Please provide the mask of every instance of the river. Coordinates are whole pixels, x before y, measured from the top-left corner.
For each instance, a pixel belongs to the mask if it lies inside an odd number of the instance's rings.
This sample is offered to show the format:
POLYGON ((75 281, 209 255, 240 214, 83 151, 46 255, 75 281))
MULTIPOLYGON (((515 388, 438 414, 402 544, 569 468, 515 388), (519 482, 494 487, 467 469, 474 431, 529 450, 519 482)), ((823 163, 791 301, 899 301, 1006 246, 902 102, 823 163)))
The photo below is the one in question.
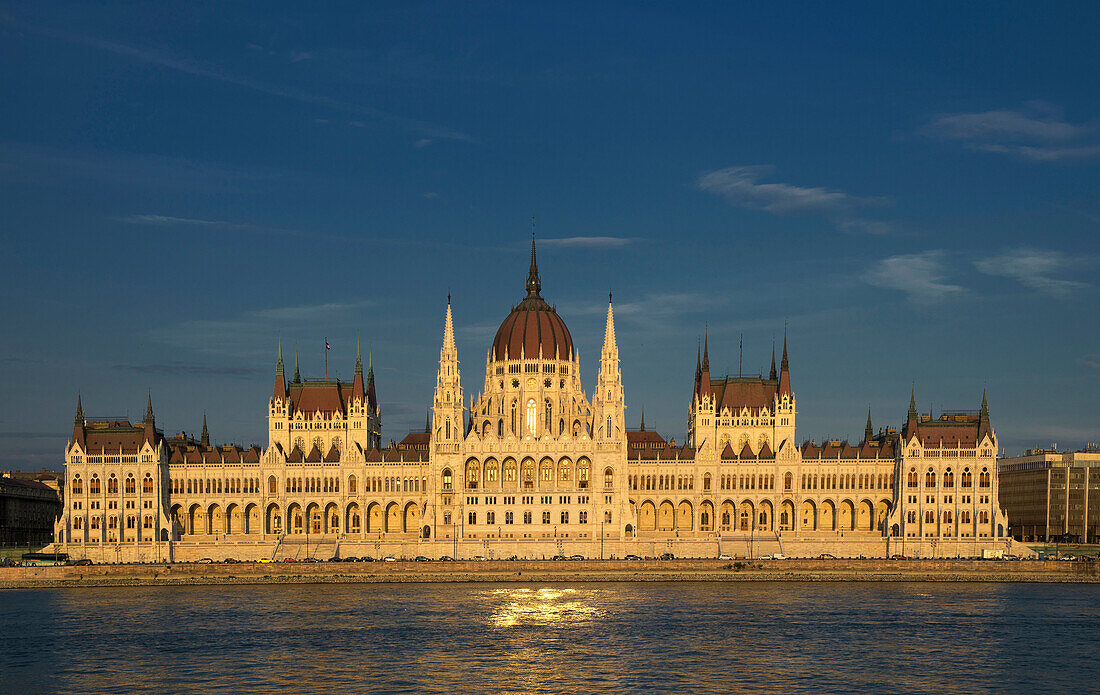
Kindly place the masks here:
POLYGON ((1093 585, 894 583, 638 583, 556 584, 369 584, 29 590, 0 592, 0 691, 7 693, 256 693, 409 692, 437 693, 682 692, 863 692, 886 693, 937 692, 965 693, 1086 691, 1095 688, 1100 674, 1100 587, 1093 585))

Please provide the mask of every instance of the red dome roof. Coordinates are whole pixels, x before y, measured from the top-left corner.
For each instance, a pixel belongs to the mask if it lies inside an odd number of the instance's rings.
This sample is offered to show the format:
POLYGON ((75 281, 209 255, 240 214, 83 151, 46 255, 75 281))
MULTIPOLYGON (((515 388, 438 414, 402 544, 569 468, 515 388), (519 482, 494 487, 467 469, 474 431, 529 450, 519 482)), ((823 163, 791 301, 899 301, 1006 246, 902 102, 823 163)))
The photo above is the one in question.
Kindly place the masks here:
POLYGON ((569 331, 564 322, 554 309, 539 294, 541 287, 535 257, 534 239, 532 239, 531 265, 526 285, 528 296, 514 308, 502 323, 496 334, 492 349, 492 360, 508 360, 529 359, 538 359, 541 351, 542 358, 568 360, 573 356, 573 343, 569 331))

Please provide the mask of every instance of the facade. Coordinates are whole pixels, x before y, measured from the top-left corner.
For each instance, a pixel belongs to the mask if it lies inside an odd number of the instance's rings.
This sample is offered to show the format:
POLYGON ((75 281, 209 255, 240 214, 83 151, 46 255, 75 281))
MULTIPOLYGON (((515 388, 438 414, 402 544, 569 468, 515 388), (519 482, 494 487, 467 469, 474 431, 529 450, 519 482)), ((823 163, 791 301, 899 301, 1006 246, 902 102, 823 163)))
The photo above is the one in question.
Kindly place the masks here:
POLYGON ((54 529, 62 510, 62 503, 56 488, 44 482, 30 479, 21 479, 6 472, 0 479, 0 545, 27 546, 40 547, 51 542, 54 536, 54 529))
POLYGON ((913 397, 904 428, 873 430, 869 413, 862 441, 796 442, 797 399, 793 393, 786 335, 778 371, 773 350, 770 376, 713 377, 709 365, 709 340, 697 361, 684 444, 625 424, 625 398, 610 295, 597 381, 588 392, 581 383, 579 354, 564 320, 543 298, 533 242, 524 298, 506 316, 486 353, 484 378, 476 395, 465 395, 449 297, 428 426, 383 449, 372 364, 365 378, 358 354, 353 381, 301 379, 297 365, 288 383, 278 354, 273 394, 267 406, 268 441, 265 447, 212 446, 204 421, 202 437, 166 436, 156 428, 151 399, 142 423, 85 420, 80 402, 66 457, 69 498, 55 532, 59 550, 100 559, 292 558, 371 555, 539 558, 577 554, 593 557, 672 554, 686 557, 833 554, 840 556, 975 555, 988 546, 1008 547, 1007 522, 997 500, 996 442, 984 396, 981 411, 917 416, 913 397))
POLYGON ((1010 533, 1017 541, 1052 542, 1095 543, 1100 532, 1100 447, 1093 446, 1074 452, 1060 452, 1053 446, 1048 449, 1030 449, 1023 456, 1000 458, 998 464, 1002 502, 1011 519, 1010 533))

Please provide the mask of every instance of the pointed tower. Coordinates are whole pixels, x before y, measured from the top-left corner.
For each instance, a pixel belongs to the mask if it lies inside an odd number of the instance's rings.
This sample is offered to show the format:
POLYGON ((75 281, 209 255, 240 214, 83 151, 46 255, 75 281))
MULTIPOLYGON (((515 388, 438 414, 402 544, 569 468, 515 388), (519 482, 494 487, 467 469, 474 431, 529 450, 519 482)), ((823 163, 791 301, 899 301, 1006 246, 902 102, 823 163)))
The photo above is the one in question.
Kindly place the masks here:
POLYGON ((986 435, 992 437, 992 433, 988 406, 986 394, 986 389, 983 388, 983 396, 980 409, 977 442, 981 442, 986 435))
POLYGON ((74 422, 74 427, 72 440, 72 444, 79 445, 82 450, 86 450, 86 425, 84 413, 82 407, 81 397, 78 393, 78 402, 74 422))
POLYGON ((777 380, 776 362, 775 359, 775 349, 774 338, 771 353, 771 364, 769 378, 772 382, 777 380))
POLYGON ((873 431, 870 406, 868 412, 864 435, 864 443, 872 441, 873 437, 873 431))
POLYGON ((619 355, 615 333, 612 300, 610 292, 606 318, 604 343, 601 354, 599 375, 593 401, 595 418, 594 427, 594 435, 598 442, 625 442, 625 407, 619 355))
POLYGON ((451 303, 448 294, 443 341, 441 349, 433 405, 433 417, 434 427, 431 433, 431 439, 435 449, 443 446, 450 447, 456 450, 459 443, 463 440, 464 404, 457 351, 455 343, 451 303))
POLYGON ((286 398, 286 385, 284 371, 284 367, 281 348, 281 339, 278 344, 278 355, 275 376, 275 382, 273 394, 273 403, 286 398))
POLYGON ((204 410, 201 438, 200 442, 203 447, 210 447, 210 439, 207 424, 207 420, 205 411, 204 410))
POLYGON ((916 435, 916 429, 918 424, 919 418, 916 407, 915 398, 915 385, 911 390, 911 398, 907 415, 907 419, 905 429, 905 435, 907 439, 911 438, 916 435))
POLYGON ((365 388, 363 376, 363 370, 361 358, 360 340, 357 337, 357 344, 353 383, 352 388, 352 398, 364 399, 365 395, 365 388))
POLYGON ((296 348, 295 353, 295 361, 294 372, 292 380, 292 383, 296 384, 300 384, 302 380, 300 375, 299 368, 298 350, 296 348))
POLYGON ((382 421, 380 407, 377 398, 373 365, 373 350, 368 353, 368 366, 366 384, 367 421, 370 432, 369 437, 369 446, 376 449, 381 449, 381 435, 382 421))
POLYGON ((779 383, 779 393, 780 397, 785 395, 789 397, 792 396, 790 381, 788 356, 787 347, 787 333, 785 328, 784 335, 783 350, 780 368, 779 383))
POLYGON ((155 420, 151 400, 151 394, 149 394, 147 401, 147 409, 144 417, 142 421, 143 429, 143 439, 153 445, 155 444, 155 420))

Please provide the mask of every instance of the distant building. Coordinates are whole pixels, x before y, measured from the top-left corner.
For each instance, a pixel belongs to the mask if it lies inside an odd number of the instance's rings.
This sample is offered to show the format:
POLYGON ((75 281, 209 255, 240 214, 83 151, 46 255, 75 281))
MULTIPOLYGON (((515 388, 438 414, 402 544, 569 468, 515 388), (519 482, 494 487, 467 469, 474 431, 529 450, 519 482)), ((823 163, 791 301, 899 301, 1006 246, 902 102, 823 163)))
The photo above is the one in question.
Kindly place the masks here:
POLYGON ((55 524, 61 515, 62 505, 57 489, 46 482, 16 477, 10 472, 5 472, 0 478, 0 545, 29 546, 43 546, 53 541, 55 524))
POLYGON ((151 399, 142 422, 85 418, 80 401, 66 453, 67 508, 55 531, 59 550, 106 559, 305 557, 405 555, 528 557, 674 554, 689 557, 737 554, 970 556, 986 548, 1011 546, 997 495, 996 437, 984 395, 980 409, 918 415, 913 395, 904 427, 873 430, 869 412, 862 441, 797 442, 797 405, 785 335, 779 363, 773 346, 769 376, 712 375, 706 338, 697 359, 685 441, 679 444, 643 427, 628 430, 619 350, 610 295, 597 377, 589 391, 582 386, 580 356, 562 316, 543 298, 533 242, 524 296, 505 317, 486 353, 484 370, 468 393, 463 387, 451 303, 447 300, 434 394, 425 428, 383 448, 372 364, 365 372, 357 350, 353 381, 302 379, 297 366, 288 381, 279 350, 273 391, 265 408, 269 439, 263 448, 212 445, 204 422, 202 438, 167 437, 156 428, 151 399))
POLYGON ((1029 449, 1021 456, 999 459, 1001 500, 1010 518, 1010 533, 1017 540, 1030 541, 1095 543, 1100 535, 1100 446, 1092 445, 1079 451, 1061 452, 1054 446, 1048 449, 1029 449))

